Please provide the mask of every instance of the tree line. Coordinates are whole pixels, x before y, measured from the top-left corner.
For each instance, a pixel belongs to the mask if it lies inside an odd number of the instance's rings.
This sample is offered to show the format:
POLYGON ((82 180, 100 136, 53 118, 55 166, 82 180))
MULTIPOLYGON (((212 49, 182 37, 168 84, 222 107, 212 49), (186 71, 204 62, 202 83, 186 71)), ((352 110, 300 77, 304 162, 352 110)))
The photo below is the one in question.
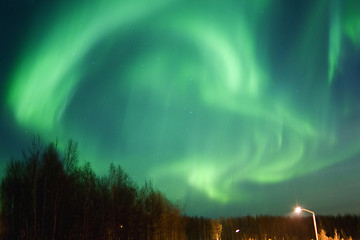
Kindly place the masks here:
MULTIPOLYGON (((134 183, 121 167, 110 164, 107 174, 101 176, 97 176, 89 163, 79 164, 78 143, 69 139, 65 148, 60 150, 56 143, 44 144, 39 137, 33 139, 30 150, 22 153, 22 158, 13 160, 8 163, 0 188, 0 239, 79 239, 83 240, 100 239, 126 239, 163 240, 182 239, 195 240, 274 239, 288 239, 295 240, 315 238, 312 217, 251 216, 213 219, 201 217, 183 215, 181 206, 170 201, 148 181, 140 187, 134 183)), ((360 239, 360 216, 352 215, 344 216, 316 216, 321 240, 339 239, 360 239)))
MULTIPOLYGON (((186 235, 189 240, 266 240, 294 240, 315 239, 315 235, 313 221, 312 217, 286 216, 247 216, 243 217, 237 217, 214 219, 199 217, 186 217, 186 235)), ((319 240, 331 240, 360 239, 360 216, 352 215, 344 216, 318 216, 317 219, 319 240)))
POLYGON ((151 240, 166 239, 185 239, 184 223, 179 206, 172 203, 160 192, 154 189, 151 182, 147 182, 141 187, 136 186, 120 166, 110 165, 108 174, 100 177, 95 174, 89 163, 79 166, 77 143, 69 139, 65 150, 60 151, 57 144, 51 143, 45 146, 38 137, 32 141, 32 146, 28 152, 24 153, 22 159, 10 161, 1 184, 1 217, 0 222, 1 239, 120 239, 147 239, 151 240))
MULTIPOLYGON (((286 216, 245 216, 247 217, 227 218, 222 218, 219 222, 222 226, 222 240, 243 239, 257 239, 290 240, 315 239, 315 232, 312 217, 286 216)), ((320 240, 341 239, 360 239, 360 216, 354 215, 346 215, 344 216, 317 216, 316 219, 319 237, 320 240)))

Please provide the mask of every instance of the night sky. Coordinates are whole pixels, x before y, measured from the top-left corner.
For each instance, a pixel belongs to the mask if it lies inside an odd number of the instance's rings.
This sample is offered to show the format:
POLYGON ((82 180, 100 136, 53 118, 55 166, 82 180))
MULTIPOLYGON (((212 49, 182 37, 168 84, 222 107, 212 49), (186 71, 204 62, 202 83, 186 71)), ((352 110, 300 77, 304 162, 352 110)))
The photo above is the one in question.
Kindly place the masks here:
POLYGON ((0 166, 2 170, 12 157, 21 157, 21 150, 29 148, 31 137, 39 133, 45 141, 57 141, 62 148, 70 137, 79 142, 80 162, 89 161, 97 174, 105 174, 111 163, 119 164, 140 186, 148 179, 173 202, 178 201, 183 205, 185 214, 215 217, 264 214, 287 215, 298 204, 319 214, 360 214, 360 0, 309 0, 305 1, 271 0, 198 1, 170 0, 47 1, 35 0, 5 0, 0 5, 0 51, 1 106, 0 117, 0 166))

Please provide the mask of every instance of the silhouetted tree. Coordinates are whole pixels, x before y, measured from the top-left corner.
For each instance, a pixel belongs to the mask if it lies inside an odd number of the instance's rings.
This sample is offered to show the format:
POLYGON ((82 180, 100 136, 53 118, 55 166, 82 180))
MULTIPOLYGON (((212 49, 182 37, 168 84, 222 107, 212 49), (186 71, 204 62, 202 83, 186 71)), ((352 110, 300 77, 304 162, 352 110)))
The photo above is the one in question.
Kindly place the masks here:
POLYGON ((71 139, 67 141, 67 143, 64 154, 64 168, 66 173, 68 174, 72 174, 76 172, 78 165, 78 143, 71 139))

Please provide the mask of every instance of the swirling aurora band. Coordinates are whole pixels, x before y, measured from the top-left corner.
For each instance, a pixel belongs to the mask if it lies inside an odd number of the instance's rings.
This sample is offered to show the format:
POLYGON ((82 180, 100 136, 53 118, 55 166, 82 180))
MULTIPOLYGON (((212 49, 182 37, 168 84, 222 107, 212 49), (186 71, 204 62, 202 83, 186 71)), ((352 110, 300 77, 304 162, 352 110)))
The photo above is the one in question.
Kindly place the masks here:
POLYGON ((61 6, 44 28, 30 31, 11 76, 7 100, 18 124, 33 131, 63 140, 70 136, 78 140, 83 147, 86 159, 99 169, 108 164, 95 159, 104 158, 118 162, 138 178, 149 177, 172 199, 183 198, 190 190, 198 191, 215 201, 223 203, 248 201, 252 194, 241 187, 243 183, 267 184, 280 182, 311 173, 345 160, 360 153, 359 128, 349 135, 342 132, 341 121, 351 114, 352 95, 342 104, 334 104, 334 82, 340 81, 337 76, 345 41, 350 42, 356 50, 360 46, 359 14, 353 11, 359 5, 354 1, 318 1, 313 4, 305 4, 303 18, 295 19, 290 23, 298 26, 286 26, 276 17, 282 7, 272 1, 229 1, 225 3, 199 1, 195 3, 159 0, 149 5, 144 1, 98 1, 87 5, 83 2, 69 6, 61 6), (275 37, 276 31, 288 31, 296 36, 275 37), (349 109, 339 115, 340 108, 349 109), (275 30, 276 26, 286 30, 275 30))

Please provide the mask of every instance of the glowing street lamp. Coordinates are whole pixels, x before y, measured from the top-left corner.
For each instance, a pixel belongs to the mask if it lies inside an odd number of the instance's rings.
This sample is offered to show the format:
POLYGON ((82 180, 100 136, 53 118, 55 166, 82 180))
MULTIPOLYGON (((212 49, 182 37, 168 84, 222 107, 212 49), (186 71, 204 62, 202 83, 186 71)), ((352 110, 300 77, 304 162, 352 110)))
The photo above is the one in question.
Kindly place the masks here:
POLYGON ((314 212, 307 209, 302 208, 298 206, 298 207, 295 208, 295 212, 297 213, 301 213, 299 212, 304 211, 311 213, 313 217, 313 220, 315 232, 316 240, 318 240, 318 236, 316 223, 315 214, 314 212))

